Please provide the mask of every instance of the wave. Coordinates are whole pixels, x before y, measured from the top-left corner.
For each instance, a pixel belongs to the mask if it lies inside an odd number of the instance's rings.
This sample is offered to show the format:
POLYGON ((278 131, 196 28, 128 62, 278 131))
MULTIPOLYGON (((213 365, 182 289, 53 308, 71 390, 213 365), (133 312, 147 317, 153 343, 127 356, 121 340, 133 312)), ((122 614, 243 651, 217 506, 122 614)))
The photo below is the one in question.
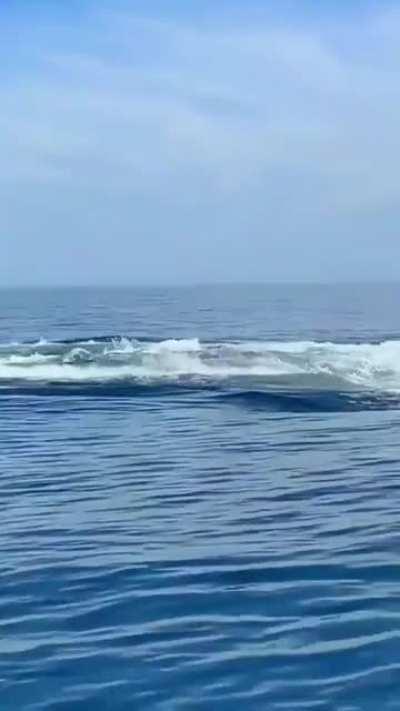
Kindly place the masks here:
POLYGON ((400 341, 387 341, 380 343, 343 344, 328 342, 323 343, 310 341, 280 342, 241 341, 233 342, 200 342, 197 338, 156 341, 121 338, 97 338, 87 340, 63 342, 49 342, 43 339, 35 343, 26 344, 4 344, 0 346, 0 384, 36 382, 41 383, 102 383, 122 381, 146 385, 165 383, 201 385, 229 381, 248 387, 250 380, 258 389, 323 390, 368 390, 378 392, 400 392, 400 341))

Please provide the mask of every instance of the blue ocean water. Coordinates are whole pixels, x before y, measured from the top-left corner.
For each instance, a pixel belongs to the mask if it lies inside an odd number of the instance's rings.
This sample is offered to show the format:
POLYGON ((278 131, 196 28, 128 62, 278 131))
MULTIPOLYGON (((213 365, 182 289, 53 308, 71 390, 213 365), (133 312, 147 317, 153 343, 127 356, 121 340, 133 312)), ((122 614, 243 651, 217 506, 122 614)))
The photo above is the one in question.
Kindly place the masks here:
POLYGON ((272 711, 387 711, 400 709, 400 286, 290 286, 285 285, 146 289, 5 290, 0 292, 0 630, 0 711, 85 711, 257 709, 272 711))

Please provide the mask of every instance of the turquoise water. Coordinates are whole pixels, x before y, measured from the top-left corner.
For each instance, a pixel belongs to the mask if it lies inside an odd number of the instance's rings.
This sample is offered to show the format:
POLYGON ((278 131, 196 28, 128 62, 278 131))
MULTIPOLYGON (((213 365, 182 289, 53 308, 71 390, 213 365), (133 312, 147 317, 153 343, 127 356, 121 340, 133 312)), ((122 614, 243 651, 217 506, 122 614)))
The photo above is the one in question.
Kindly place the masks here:
POLYGON ((0 550, 0 707, 3 711, 234 709, 371 711, 400 708, 400 484, 400 342, 398 324, 399 287, 242 287, 188 289, 0 291, 0 502, 1 509, 0 550))

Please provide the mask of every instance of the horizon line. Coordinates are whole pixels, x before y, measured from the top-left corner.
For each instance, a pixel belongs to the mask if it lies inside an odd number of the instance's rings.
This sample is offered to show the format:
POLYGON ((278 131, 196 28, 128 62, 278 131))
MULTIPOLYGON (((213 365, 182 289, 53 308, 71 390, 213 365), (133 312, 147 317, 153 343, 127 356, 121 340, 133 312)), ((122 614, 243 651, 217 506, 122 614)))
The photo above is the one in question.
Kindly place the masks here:
POLYGON ((176 283, 171 282, 147 283, 120 283, 122 284, 100 282, 96 283, 79 283, 65 284, 61 283, 53 284, 12 284, 0 285, 0 291, 19 290, 75 290, 104 289, 117 290, 140 289, 177 289, 244 286, 248 287, 291 286, 324 286, 328 287, 337 286, 386 286, 400 285, 400 275, 398 279, 391 278, 387 280, 379 279, 347 279, 331 281, 307 280, 263 280, 248 281, 244 280, 226 281, 199 281, 176 283))

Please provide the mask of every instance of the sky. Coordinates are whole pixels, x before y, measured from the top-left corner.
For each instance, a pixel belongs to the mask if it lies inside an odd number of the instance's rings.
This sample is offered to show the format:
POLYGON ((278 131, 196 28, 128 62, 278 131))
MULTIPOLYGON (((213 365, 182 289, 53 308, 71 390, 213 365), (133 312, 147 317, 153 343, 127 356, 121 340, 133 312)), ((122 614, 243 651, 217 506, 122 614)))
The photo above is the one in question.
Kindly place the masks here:
POLYGON ((400 275, 400 4, 379 0, 275 0, 145 0, 70 0, 64 3, 12 0, 0 4, 0 286, 187 284, 207 282, 255 282, 397 280, 400 275))

